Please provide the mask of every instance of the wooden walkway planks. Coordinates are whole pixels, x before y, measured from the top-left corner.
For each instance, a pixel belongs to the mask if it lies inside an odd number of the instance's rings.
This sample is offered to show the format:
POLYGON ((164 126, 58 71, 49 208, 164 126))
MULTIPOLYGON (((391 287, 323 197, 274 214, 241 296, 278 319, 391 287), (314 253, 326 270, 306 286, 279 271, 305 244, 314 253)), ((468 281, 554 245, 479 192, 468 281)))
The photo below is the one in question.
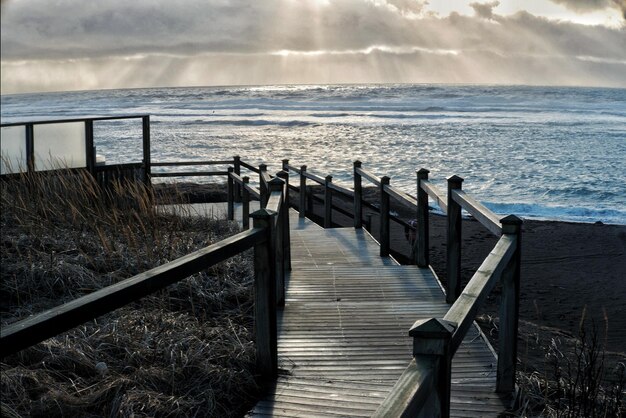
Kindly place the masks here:
MULTIPOLYGON (((365 231, 348 228, 323 229, 309 221, 299 219, 293 210, 290 217, 293 271, 288 276, 284 311, 279 311, 278 326, 279 331, 278 346, 280 376, 273 389, 248 415, 253 416, 281 416, 288 417, 369 416, 374 412, 407 365, 411 357, 412 341, 407 332, 416 319, 443 316, 448 309, 441 289, 431 270, 399 265, 390 258, 379 258, 379 246, 365 231)), ((509 401, 494 394, 496 363, 495 355, 483 339, 478 328, 473 327, 453 359, 451 416, 496 416, 505 410, 509 401)))

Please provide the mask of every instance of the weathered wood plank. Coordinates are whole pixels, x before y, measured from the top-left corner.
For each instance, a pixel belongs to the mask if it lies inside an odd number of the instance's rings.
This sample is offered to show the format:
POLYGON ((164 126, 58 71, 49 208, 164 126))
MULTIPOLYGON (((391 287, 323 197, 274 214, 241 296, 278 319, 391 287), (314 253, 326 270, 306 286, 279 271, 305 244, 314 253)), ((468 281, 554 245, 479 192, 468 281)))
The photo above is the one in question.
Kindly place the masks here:
POLYGON ((154 167, 156 166, 158 167, 181 166, 187 166, 210 165, 218 165, 233 164, 233 160, 219 160, 215 161, 185 161, 169 162, 171 161, 163 162, 153 162, 150 164, 154 167))
POLYGON ((381 182, 381 179, 372 172, 361 167, 356 167, 354 171, 371 182, 375 184, 376 186, 380 186, 381 182))
POLYGON ((410 209, 416 209, 417 205, 417 199, 402 191, 394 187, 389 185, 384 185, 384 191, 399 202, 410 209))
POLYGON ((256 167, 250 164, 243 161, 240 161, 241 168, 242 167, 243 167, 258 174, 260 170, 256 167))
POLYGON ((500 218, 487 208, 475 198, 461 190, 452 190, 452 198, 484 226, 496 236, 501 236, 502 230, 500 223, 500 218))
POLYGON ((457 324, 457 329, 452 338, 451 345, 453 353, 464 338, 466 331, 473 322, 476 313, 482 301, 488 295, 503 271, 514 252, 516 241, 514 236, 503 235, 490 253, 472 277, 461 294, 444 317, 444 319, 453 322, 457 324))
POLYGON ((197 176, 226 176, 229 174, 228 171, 200 171, 196 172, 152 172, 150 177, 181 177, 192 176, 190 177, 197 176))
POLYGON ((307 171, 305 172, 300 174, 302 175, 308 179, 316 182, 317 183, 324 186, 325 180, 324 178, 314 174, 307 171))
POLYGON ((444 194, 435 186, 428 180, 421 180, 420 183, 421 188, 434 200, 442 211, 447 214, 448 210, 448 206, 446 202, 446 198, 444 194))

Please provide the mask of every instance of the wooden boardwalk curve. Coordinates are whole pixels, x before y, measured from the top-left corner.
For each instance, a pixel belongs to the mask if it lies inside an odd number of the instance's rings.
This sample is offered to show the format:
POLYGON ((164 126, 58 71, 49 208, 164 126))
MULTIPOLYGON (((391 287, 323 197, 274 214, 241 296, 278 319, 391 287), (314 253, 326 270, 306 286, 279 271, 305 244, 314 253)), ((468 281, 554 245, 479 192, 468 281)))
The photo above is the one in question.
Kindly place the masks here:
MULTIPOLYGON (((254 407, 249 416, 311 417, 346 416, 370 416, 384 399, 411 359, 412 342, 407 332, 417 319, 444 316, 449 307, 434 273, 429 269, 399 265, 391 258, 379 258, 379 245, 366 231, 349 228, 323 229, 309 220, 299 219, 295 211, 291 211, 291 241, 292 269, 287 279, 285 308, 278 314, 278 340, 279 378, 269 394, 254 407)), ((496 359, 494 353, 474 324, 454 357, 452 375, 451 416, 463 417, 480 416, 497 416, 505 411, 511 400, 494 392, 496 373, 496 359)))

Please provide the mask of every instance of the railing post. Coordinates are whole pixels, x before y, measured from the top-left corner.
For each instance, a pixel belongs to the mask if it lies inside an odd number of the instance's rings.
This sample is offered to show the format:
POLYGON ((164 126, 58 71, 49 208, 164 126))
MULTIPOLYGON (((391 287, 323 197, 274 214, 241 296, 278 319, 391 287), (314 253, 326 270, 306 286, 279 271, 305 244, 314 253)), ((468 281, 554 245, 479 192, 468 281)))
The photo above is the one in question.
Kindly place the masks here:
POLYGON ((306 187, 307 191, 306 193, 307 199, 307 207, 310 214, 314 214, 314 204, 313 187, 310 185, 306 187))
POLYGON ((246 187, 249 182, 249 178, 250 177, 246 176, 242 178, 244 185, 242 188, 242 219, 243 229, 245 230, 249 229, 250 225, 249 221, 250 211, 249 213, 250 207, 250 193, 246 187))
MULTIPOLYGON (((283 179, 285 183, 283 196, 284 202, 281 207, 282 215, 283 245, 284 267, 285 271, 291 271, 291 262, 290 239, 290 226, 289 213, 290 209, 289 202, 289 175, 288 171, 284 170, 277 173, 277 177, 283 179)), ((283 160, 283 167, 285 167, 289 164, 284 162, 289 160, 283 160)), ((283 303, 284 305, 284 298, 283 303)))
MULTIPOLYGON (((284 200, 280 204, 280 210, 275 221, 275 229, 273 233, 275 256, 275 269, 276 295, 275 299, 278 306, 284 306, 284 285, 285 273, 284 250, 284 221, 285 211, 283 210, 284 206, 284 200)), ((275 177, 268 183, 269 193, 277 191, 281 192, 282 198, 280 199, 284 199, 284 190, 285 183, 283 179, 275 177)))
POLYGON ((354 227, 357 229, 362 228, 363 224, 362 219, 362 179, 361 175, 357 173, 357 168, 361 168, 362 162, 357 160, 353 162, 354 178, 354 200, 353 204, 354 206, 353 210, 354 214, 354 227))
POLYGON ((381 183, 379 188, 380 198, 380 257, 388 257, 390 252, 390 223, 389 218, 390 204, 390 200, 389 196, 384 189, 385 185, 389 185, 390 178, 384 175, 381 179, 381 183))
POLYGON ((150 126, 150 115, 142 116, 142 129, 143 151, 144 176, 144 182, 148 187, 151 183, 151 149, 150 126))
POLYGON ((365 226, 367 231, 371 233, 372 231, 372 213, 368 213, 366 216, 365 226))
POLYGON ((259 167, 259 180, 260 202, 260 206, 261 208, 265 208, 269 197, 268 194, 268 190, 267 186, 264 181, 263 172, 267 171, 267 165, 265 164, 260 164, 259 167))
POLYGON ((25 131, 26 145, 26 166, 27 172, 35 172, 34 142, 34 128, 33 124, 26 124, 25 127, 26 133, 25 131))
POLYGON ((282 170, 288 172, 289 172, 289 159, 283 159, 282 162, 282 170))
POLYGON ((285 203, 288 210, 290 208, 289 195, 289 172, 286 170, 282 170, 278 172, 277 171, 276 176, 279 177, 285 181, 285 188, 284 195, 285 203))
POLYGON ((259 228, 265 230, 265 238, 262 242, 255 244, 254 249, 255 304, 255 318, 256 352, 257 369, 266 382, 273 380, 277 375, 277 333, 276 310, 275 269, 275 256, 272 246, 274 240, 272 224, 277 213, 266 209, 261 209, 251 214, 254 228, 259 228))
POLYGON ((333 176, 329 175, 325 177, 324 194, 324 228, 332 228, 332 191, 329 186, 332 182, 332 177, 333 176))
POLYGON ((95 180, 96 177, 95 169, 96 163, 96 154, 94 146, 93 127, 93 120, 88 119, 84 121, 85 129, 86 162, 87 170, 95 180))
MULTIPOLYGON (((241 175, 241 161, 240 156, 237 155, 233 157, 233 159, 234 173, 239 176, 241 175)), ((241 202, 242 196, 242 189, 240 184, 239 183, 235 183, 234 198, 236 203, 237 203, 241 202)))
POLYGON ((498 342, 499 346, 496 391, 500 393, 512 393, 515 388, 515 381, 517 354, 518 320, 519 316, 520 274, 522 236, 521 238, 522 219, 511 215, 501 219, 502 233, 516 236, 516 242, 515 251, 501 276, 501 284, 502 290, 499 317, 499 331, 498 342))
POLYGON ((307 194, 306 183, 306 179, 305 175, 307 167, 305 164, 301 166, 300 178, 299 201, 299 218, 306 218, 306 200, 307 194))
POLYGON ((461 293, 461 254, 462 224, 461 207, 452 197, 453 190, 461 190, 463 179, 455 175, 447 179, 448 185, 447 202, 448 206, 447 221, 447 289, 446 300, 449 304, 453 303, 461 293))
POLYGON ((428 267, 430 263, 429 260, 429 219, 428 196, 427 192, 421 188, 421 182, 428 179, 429 170, 422 168, 417 173, 417 239, 415 243, 416 247, 416 264, 420 267, 428 267))
POLYGON ((228 173, 227 178, 227 220, 234 220, 234 182, 231 176, 233 172, 233 167, 228 167, 227 169, 228 173))
POLYGON ((450 404, 451 370, 452 354, 450 350, 450 341, 456 327, 455 323, 436 318, 417 320, 409 332, 409 336, 413 337, 413 356, 437 356, 437 367, 435 367, 435 372, 434 387, 437 398, 435 402, 426 404, 430 406, 431 410, 421 410, 417 409, 404 411, 406 416, 416 416, 418 415, 426 417, 439 417, 446 418, 450 416, 450 404))

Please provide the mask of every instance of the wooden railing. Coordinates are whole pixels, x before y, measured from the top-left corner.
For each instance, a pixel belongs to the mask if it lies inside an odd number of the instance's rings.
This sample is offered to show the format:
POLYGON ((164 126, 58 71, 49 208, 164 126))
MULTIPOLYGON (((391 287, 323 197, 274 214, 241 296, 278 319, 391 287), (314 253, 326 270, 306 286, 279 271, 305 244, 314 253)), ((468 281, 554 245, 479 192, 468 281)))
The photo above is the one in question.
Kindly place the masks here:
MULTIPOLYGON (((2 358, 71 329, 76 326, 126 305, 249 249, 254 247, 255 324, 257 370, 266 383, 271 381, 277 376, 277 353, 276 308, 284 304, 284 285, 285 271, 290 268, 289 247, 289 229, 288 208, 286 204, 287 189, 286 182, 280 178, 273 178, 268 183, 267 206, 249 215, 253 220, 252 228, 245 228, 243 232, 168 263, 23 320, 2 328, 0 334, 0 354, 2 358)), ((259 192, 249 186, 241 179, 243 193, 260 196, 259 192)), ((228 178, 239 178, 233 172, 228 178)), ((244 224, 248 217, 244 212, 244 224)))
POLYGON ((502 286, 496 392, 509 393, 515 390, 515 373, 517 349, 521 244, 521 219, 511 215, 501 219, 474 198, 462 190, 462 178, 455 176, 448 178, 448 192, 444 194, 428 180, 429 170, 422 169, 417 172, 417 199, 390 185, 390 177, 379 177, 363 167, 360 161, 353 162, 354 190, 333 185, 331 176, 322 177, 308 172, 306 166, 293 167, 284 159, 282 168, 296 172, 300 177, 300 186, 293 188, 299 192, 299 208, 301 217, 307 216, 311 191, 307 189, 306 181, 310 180, 324 186, 324 227, 332 227, 332 210, 339 210, 332 203, 332 191, 353 199, 354 228, 363 227, 363 205, 376 210, 379 217, 380 256, 390 255, 390 220, 395 218, 390 214, 390 199, 415 210, 417 221, 417 237, 414 251, 416 264, 420 267, 429 267, 429 196, 447 217, 447 272, 446 301, 452 305, 444 317, 418 320, 408 332, 414 339, 412 360, 376 413, 376 417, 415 416, 450 416, 450 388, 452 359, 472 323, 479 308, 496 283, 500 282, 502 286), (462 210, 466 211, 500 239, 465 287, 461 290, 461 274, 462 210), (363 178, 378 187, 379 207, 369 204, 363 198, 363 178))
MULTIPOLYGON (((391 221, 395 222, 406 228, 412 228, 410 224, 400 217, 389 212, 380 210, 384 197, 380 199, 377 205, 364 199, 362 192, 361 171, 373 179, 373 183, 380 187, 381 180, 369 172, 361 169, 357 172, 355 167, 360 167, 360 162, 355 162, 354 189, 350 189, 333 183, 333 177, 329 175, 324 177, 309 172, 306 165, 298 167, 289 164, 289 160, 283 160, 283 170, 296 172, 299 176, 299 186, 291 185, 290 189, 299 192, 299 203, 295 206, 298 208, 300 217, 313 216, 313 202, 316 201, 324 205, 322 220, 322 225, 327 228, 331 227, 335 224, 333 220, 333 212, 338 213, 353 219, 355 228, 360 228, 364 226, 371 231, 371 220, 369 216, 364 216, 363 206, 379 214, 379 224, 386 222, 381 217, 386 216, 391 221), (354 202, 353 210, 349 211, 333 203, 333 197, 336 194, 354 202), (324 198, 317 198, 310 187, 307 183, 307 179, 323 187, 324 198)), ((398 199, 399 203, 409 207, 415 207, 415 198, 393 187, 387 185, 385 189, 388 194, 398 199)), ((388 255, 381 250, 381 255, 388 255)))

